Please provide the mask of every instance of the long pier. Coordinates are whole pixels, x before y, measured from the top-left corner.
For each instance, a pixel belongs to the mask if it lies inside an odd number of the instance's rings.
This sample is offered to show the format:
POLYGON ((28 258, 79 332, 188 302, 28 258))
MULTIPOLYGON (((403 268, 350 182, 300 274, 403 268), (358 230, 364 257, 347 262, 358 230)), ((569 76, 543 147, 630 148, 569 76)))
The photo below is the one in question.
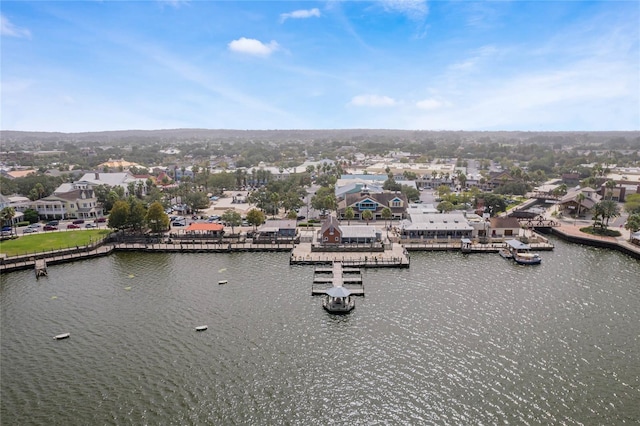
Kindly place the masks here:
POLYGON ((335 262, 329 267, 316 267, 314 274, 314 278, 312 286, 312 295, 325 295, 327 290, 333 287, 343 287, 348 290, 353 295, 357 295, 364 296, 364 287, 360 268, 354 268, 346 267, 340 262, 335 262))

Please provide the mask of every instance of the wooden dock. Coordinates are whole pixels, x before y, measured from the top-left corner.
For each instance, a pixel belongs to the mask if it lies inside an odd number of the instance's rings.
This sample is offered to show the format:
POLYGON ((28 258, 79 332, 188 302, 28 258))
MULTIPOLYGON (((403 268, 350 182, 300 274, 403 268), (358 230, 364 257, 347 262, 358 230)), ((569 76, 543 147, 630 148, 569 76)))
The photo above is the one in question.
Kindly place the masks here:
POLYGON ((364 287, 360 268, 354 268, 346 267, 340 262, 334 262, 331 267, 317 267, 314 272, 314 278, 312 286, 312 295, 325 295, 327 290, 333 287, 343 287, 351 292, 352 295, 364 296, 364 287))
POLYGON ((42 276, 47 276, 48 274, 47 268, 47 264, 45 259, 36 259, 35 262, 35 272, 36 278, 38 278, 42 276))

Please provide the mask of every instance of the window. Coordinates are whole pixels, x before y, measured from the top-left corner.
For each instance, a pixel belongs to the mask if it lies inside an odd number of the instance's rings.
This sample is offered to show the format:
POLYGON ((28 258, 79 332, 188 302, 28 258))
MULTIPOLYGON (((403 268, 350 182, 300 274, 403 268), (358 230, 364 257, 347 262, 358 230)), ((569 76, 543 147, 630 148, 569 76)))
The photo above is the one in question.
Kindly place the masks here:
POLYGON ((335 238, 336 243, 337 242, 339 241, 339 237, 337 235, 335 238))

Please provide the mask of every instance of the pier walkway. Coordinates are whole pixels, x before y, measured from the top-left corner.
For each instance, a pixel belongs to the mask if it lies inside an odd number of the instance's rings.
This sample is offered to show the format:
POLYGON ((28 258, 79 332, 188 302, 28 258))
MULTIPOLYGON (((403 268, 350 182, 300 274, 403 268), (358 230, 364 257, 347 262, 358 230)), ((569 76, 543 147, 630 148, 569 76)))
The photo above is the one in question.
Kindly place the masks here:
POLYGON ((364 287, 360 268, 354 268, 344 267, 341 262, 335 262, 329 267, 316 267, 314 274, 314 278, 312 288, 312 295, 321 295, 326 294, 327 290, 333 287, 343 287, 348 290, 353 295, 364 296, 364 287))

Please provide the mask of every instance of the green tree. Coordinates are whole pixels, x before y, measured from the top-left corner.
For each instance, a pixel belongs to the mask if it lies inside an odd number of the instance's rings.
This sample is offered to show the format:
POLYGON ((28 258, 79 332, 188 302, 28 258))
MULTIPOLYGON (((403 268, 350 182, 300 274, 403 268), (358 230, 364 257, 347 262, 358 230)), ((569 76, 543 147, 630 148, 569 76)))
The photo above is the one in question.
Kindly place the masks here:
POLYGON ((167 214, 165 213, 163 205, 159 202, 153 202, 149 207, 145 216, 145 221, 147 225, 153 233, 160 233, 165 231, 169 229, 170 224, 170 220, 167 214))
POLYGON ((128 219, 128 227, 138 232, 142 230, 145 224, 145 218, 147 213, 147 209, 142 201, 132 196, 130 199, 129 206, 130 204, 128 219))
POLYGON ((383 185, 383 189, 389 191, 400 191, 401 189, 401 185, 397 183, 393 177, 389 177, 384 183, 383 185))
POLYGON ((13 223, 12 221, 16 214, 15 211, 16 210, 12 207, 4 207, 0 212, 0 217, 3 226, 11 226, 12 228, 12 234, 15 230, 13 228, 13 223))
POLYGON ((40 182, 39 182, 35 184, 34 189, 37 195, 37 199, 41 199, 44 195, 46 191, 42 183, 40 182))
POLYGON ((631 239, 631 234, 640 230, 640 213, 636 213, 629 216, 625 224, 625 229, 629 230, 630 231, 630 235, 629 239, 631 239))
POLYGON ((443 201, 438 204, 436 208, 442 213, 446 213, 451 211, 455 208, 453 204, 449 201, 443 201))
POLYGON ((604 226, 608 228, 609 220, 613 218, 620 216, 620 208, 616 202, 610 199, 608 200, 604 200, 599 203, 601 206, 601 215, 604 221, 604 226))
POLYGON ((415 188, 411 186, 406 185, 402 185, 401 188, 401 193, 404 194, 407 199, 411 201, 419 200, 420 198, 420 192, 415 188))
POLYGON ((353 220, 355 216, 355 214, 353 208, 350 206, 346 208, 344 214, 344 218, 347 219, 348 223, 349 226, 350 224, 350 220, 353 220))
POLYGON ((30 223, 34 223, 38 222, 39 218, 38 212, 36 210, 32 209, 27 209, 23 212, 24 216, 24 220, 29 222, 30 223))
POLYGON ((387 225, 387 221, 391 219, 392 217, 392 212, 390 208, 388 207, 384 207, 381 212, 381 217, 384 219, 385 223, 385 228, 387 225))
POLYGON ((451 188, 447 185, 440 185, 436 190, 440 197, 443 197, 451 193, 451 188))
POLYGON ((114 204, 109 215, 108 226, 113 229, 121 230, 127 228, 130 210, 130 206, 126 201, 118 200, 114 204))
POLYGON ((640 213, 640 193, 635 193, 637 194, 632 194, 627 196, 625 201, 624 208, 627 213, 631 215, 638 213, 640 213))
POLYGON ((605 183, 606 193, 606 195, 610 201, 613 197, 613 191, 617 185, 615 181, 611 180, 610 180, 605 183))
POLYGON ((576 217, 579 217, 581 212, 582 202, 586 199, 586 195, 584 193, 580 192, 576 197, 577 206, 577 210, 576 217))
POLYGON ((362 218, 367 222, 365 223, 369 224, 369 221, 373 218, 373 214, 370 210, 366 210, 362 213, 362 218))
POLYGON ((475 203, 476 208, 478 205, 478 201, 483 200, 485 211, 488 211, 492 217, 498 215, 498 213, 502 212, 506 210, 506 203, 504 199, 501 195, 490 193, 482 193, 477 195, 475 203))
POLYGON ((232 234, 235 234, 234 230, 236 226, 240 226, 242 222, 242 218, 240 214, 234 210, 230 209, 224 212, 221 218, 226 225, 231 226, 232 230, 232 234))
POLYGON ((265 221, 265 214, 261 211, 255 208, 248 211, 246 216, 247 220, 248 223, 254 226, 254 230, 260 225, 264 223, 265 221))
POLYGON ((269 197, 271 201, 273 209, 273 215, 274 219, 277 214, 278 214, 279 208, 280 195, 276 192, 272 192, 269 197))
POLYGON ((210 204, 210 200, 204 192, 190 192, 184 197, 184 201, 192 212, 195 213, 199 210, 208 208, 210 204))

